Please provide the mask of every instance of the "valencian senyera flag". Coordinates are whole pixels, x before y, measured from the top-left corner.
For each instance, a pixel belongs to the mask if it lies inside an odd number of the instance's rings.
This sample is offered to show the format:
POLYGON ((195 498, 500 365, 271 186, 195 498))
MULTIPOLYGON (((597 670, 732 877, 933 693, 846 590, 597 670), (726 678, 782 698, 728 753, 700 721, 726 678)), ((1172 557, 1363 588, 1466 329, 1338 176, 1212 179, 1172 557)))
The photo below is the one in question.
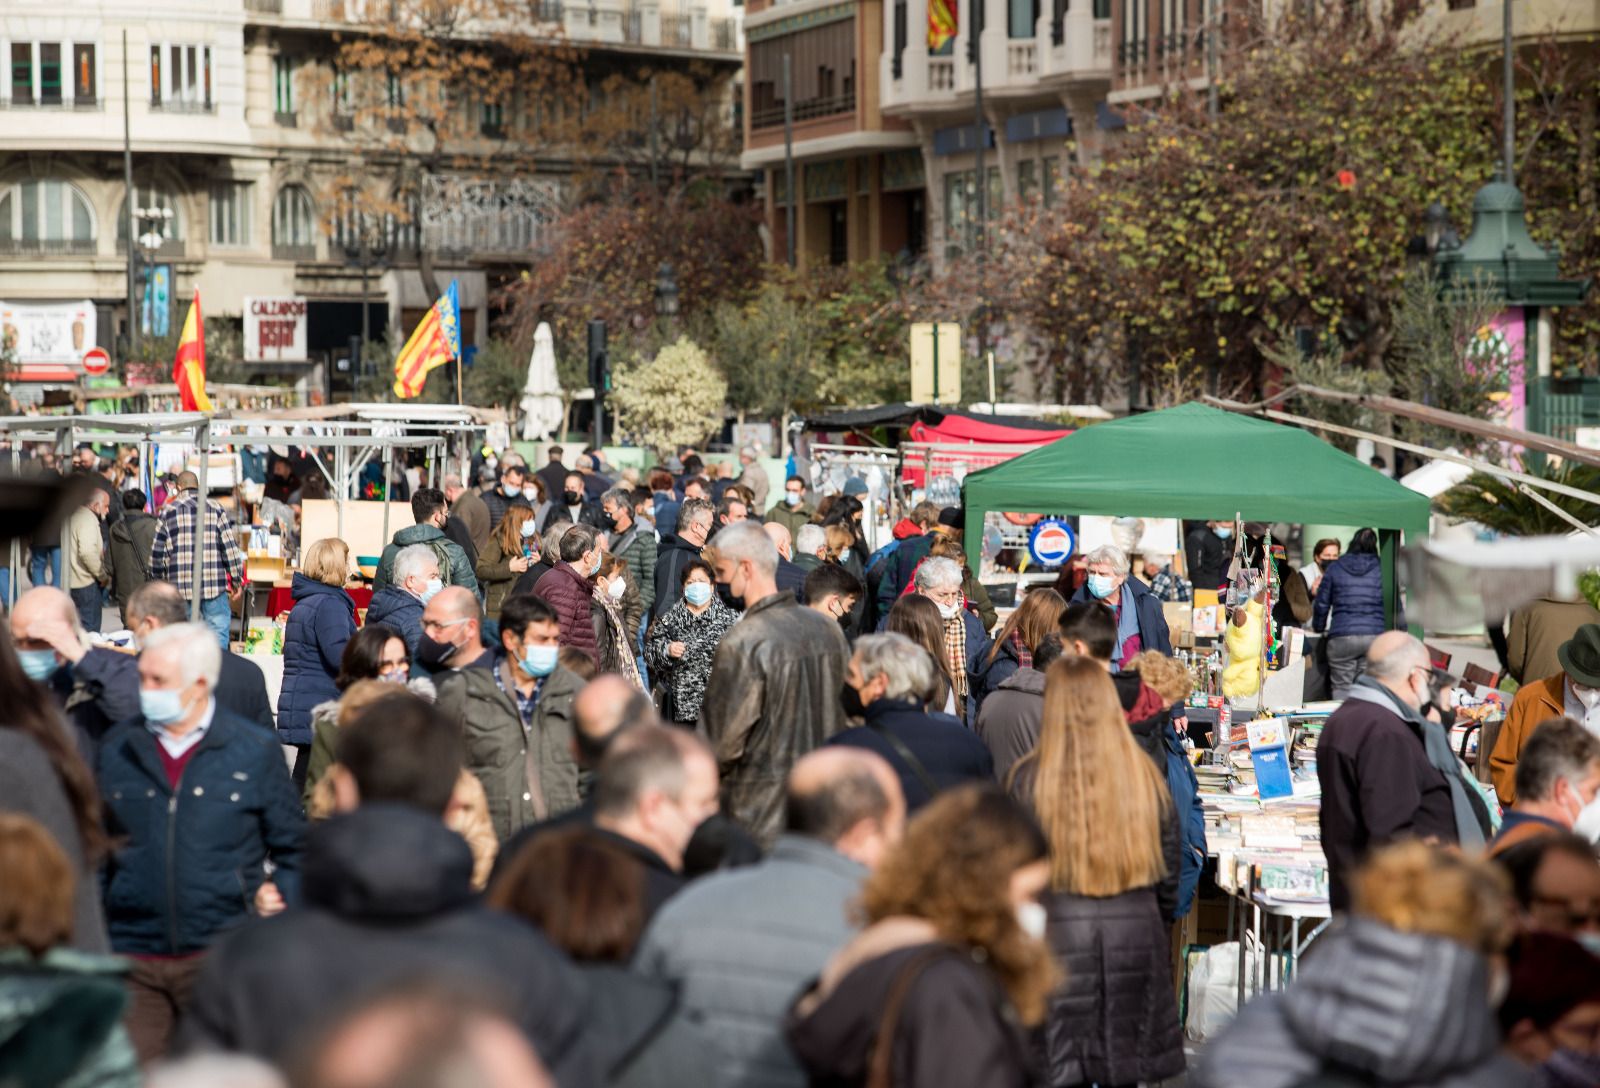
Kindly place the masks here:
POLYGON ((201 316, 200 295, 197 287, 187 314, 175 355, 173 375, 180 397, 180 410, 188 412, 210 412, 214 410, 205 390, 206 372, 203 321, 201 316))
POLYGON ((958 9, 958 0, 928 0, 928 19, 927 34, 929 51, 938 51, 957 34, 959 24, 958 9))
POLYGON ((453 280, 446 291, 429 309, 412 333, 396 359, 394 393, 402 399, 417 397, 422 391, 429 371, 460 357, 461 350, 459 297, 457 282, 453 280))

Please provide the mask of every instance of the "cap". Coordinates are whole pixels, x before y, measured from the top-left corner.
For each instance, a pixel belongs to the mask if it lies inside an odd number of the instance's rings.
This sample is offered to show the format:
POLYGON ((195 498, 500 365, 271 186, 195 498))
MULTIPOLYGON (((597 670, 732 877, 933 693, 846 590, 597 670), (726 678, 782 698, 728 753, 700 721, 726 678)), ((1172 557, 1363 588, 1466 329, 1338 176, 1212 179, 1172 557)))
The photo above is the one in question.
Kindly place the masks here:
POLYGON ((863 496, 869 494, 869 488, 865 480, 858 476, 850 476, 845 481, 841 492, 847 496, 863 496))
POLYGON ((953 506, 943 508, 938 515, 938 524, 949 528, 964 529, 965 519, 964 507, 953 506))

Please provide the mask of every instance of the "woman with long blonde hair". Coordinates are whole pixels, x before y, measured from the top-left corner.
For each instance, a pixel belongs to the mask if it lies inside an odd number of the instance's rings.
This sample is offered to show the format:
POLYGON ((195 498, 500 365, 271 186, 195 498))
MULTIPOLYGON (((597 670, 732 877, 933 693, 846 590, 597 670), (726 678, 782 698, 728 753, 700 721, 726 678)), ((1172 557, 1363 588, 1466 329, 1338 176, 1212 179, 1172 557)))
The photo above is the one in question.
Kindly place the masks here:
POLYGON ((1039 745, 1013 770, 1011 790, 1035 811, 1050 847, 1050 889, 1041 897, 1048 916, 1048 941, 1068 981, 1051 999, 1045 1038, 1049 1086, 1122 1085, 1159 1081, 1183 1072, 1185 1061, 1171 975, 1169 928, 1176 896, 1179 855, 1178 825, 1163 769, 1140 748, 1126 724, 1117 691, 1102 663, 1075 655, 1058 660, 1048 669, 1039 745))
POLYGON ((1042 910, 1037 898, 1048 882, 1047 844, 1027 810, 992 783, 964 785, 941 793, 908 824, 903 839, 888 853, 862 889, 861 908, 867 927, 831 959, 815 986, 796 1003, 787 1032, 791 1046, 816 1083, 844 1085, 959 1085, 963 1088, 1018 1088, 1036 1083, 1028 1038, 1021 1029, 1041 1023, 1058 976, 1042 938, 1042 910))

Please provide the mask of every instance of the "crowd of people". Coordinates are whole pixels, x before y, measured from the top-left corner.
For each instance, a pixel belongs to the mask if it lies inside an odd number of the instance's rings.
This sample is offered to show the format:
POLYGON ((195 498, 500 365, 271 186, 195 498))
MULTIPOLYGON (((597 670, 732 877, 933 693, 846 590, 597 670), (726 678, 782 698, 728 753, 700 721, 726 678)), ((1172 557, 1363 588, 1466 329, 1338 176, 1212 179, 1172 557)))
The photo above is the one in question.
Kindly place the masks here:
MULTIPOLYGON (((1600 743, 1585 714, 1600 703, 1600 627, 1560 645, 1561 675, 1503 732, 1505 821, 1441 741, 1449 705, 1422 644, 1402 631, 1365 631, 1367 540, 1318 543, 1301 594, 1339 643, 1345 698, 1321 738, 1322 834, 1337 916, 1287 991, 1260 996, 1193 1060, 1179 1018, 1172 927, 1198 908, 1206 830, 1181 712, 1194 681, 1175 657, 1160 601, 1222 582, 1227 522, 1196 527, 1186 581, 1167 557, 1102 546, 1000 618, 964 558, 961 509, 918 504, 877 551, 867 549, 861 480, 819 499, 800 475, 773 489, 753 448, 724 472, 692 452, 629 480, 588 449, 569 472, 558 447, 536 472, 510 449, 479 458, 477 486, 408 487, 414 520, 384 547, 364 617, 346 591, 357 565, 344 540, 305 541, 293 586, 275 711, 260 669, 230 647, 229 606, 244 573, 229 513, 184 473, 159 498, 96 483, 61 529, 62 574, 39 539, 0 644, 0 1085, 388 1085, 798 1085, 1125 1086, 1173 1083, 1269 1088, 1307 1084, 1574 1085, 1600 1083, 1600 881, 1587 821, 1600 807, 1600 743), (124 649, 95 638, 113 609, 132 640, 124 649)), ((287 502, 299 479, 283 459, 266 470, 287 502)))

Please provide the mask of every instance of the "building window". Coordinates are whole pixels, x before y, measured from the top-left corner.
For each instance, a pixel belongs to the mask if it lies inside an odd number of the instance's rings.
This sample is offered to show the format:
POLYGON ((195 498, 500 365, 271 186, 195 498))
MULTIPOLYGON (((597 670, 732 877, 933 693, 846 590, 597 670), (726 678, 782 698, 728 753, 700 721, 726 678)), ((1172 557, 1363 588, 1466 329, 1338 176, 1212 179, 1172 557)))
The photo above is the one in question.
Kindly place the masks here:
POLYGON ((29 105, 34 104, 33 45, 29 43, 13 43, 11 47, 11 102, 15 105, 29 105))
POLYGON ((272 240, 275 245, 311 246, 315 241, 315 224, 313 207, 309 194, 299 185, 287 185, 281 188, 274 203, 272 225, 272 240))
POLYGON ((1035 37, 1039 11, 1039 0, 1008 0, 1008 36, 1013 39, 1030 39, 1035 37))
POLYGON ((403 82, 400 76, 392 71, 386 74, 386 99, 388 107, 392 110, 397 110, 403 108, 405 103, 405 96, 403 82))
POLYGON ((784 117, 782 67, 785 53, 792 57, 793 117, 798 122, 853 112, 856 105, 856 46, 854 17, 804 29, 786 36, 751 43, 749 50, 749 73, 753 130, 782 125, 784 117))
POLYGON ((892 77, 898 79, 903 77, 903 55, 908 45, 908 13, 906 0, 895 0, 893 11, 893 36, 892 77))
POLYGON ((213 104, 210 47, 197 45, 152 45, 151 50, 151 105, 156 108, 172 110, 210 110, 213 104))
POLYGON ((216 182, 210 188, 210 243, 219 246, 247 246, 251 244, 251 187, 248 183, 216 182))
POLYGON ((975 202, 974 171, 954 171, 944 176, 944 224, 947 255, 954 255, 970 244, 970 225, 971 209, 975 202))
POLYGON ((40 63, 40 103, 48 105, 60 105, 63 99, 62 49, 60 43, 41 43, 39 47, 40 63))
POLYGON ((504 108, 502 104, 497 102, 486 102, 481 104, 480 111, 480 130, 485 136, 498 137, 504 134, 504 108))
POLYGON ((294 82, 296 70, 295 58, 280 53, 274 59, 274 110, 279 120, 292 125, 295 111, 294 94, 294 82))
POLYGON ((77 188, 68 182, 54 179, 32 179, 15 184, 0 194, 0 251, 92 253, 95 233, 92 212, 87 200, 77 188))
POLYGON ((1053 206, 1060 197, 1061 174, 1059 158, 1055 156, 1047 156, 1042 160, 1043 170, 1043 202, 1046 207, 1053 206))
POLYGON ((1024 160, 1018 163, 1018 192, 1020 201, 1025 204, 1036 198, 1038 194, 1037 166, 1034 160, 1024 160))
POLYGON ((1096 19, 1111 19, 1112 7, 1111 0, 1093 0, 1092 9, 1092 16, 1096 19))
POLYGON ((75 104, 90 105, 97 101, 96 47, 92 44, 80 44, 73 45, 73 92, 75 104))

